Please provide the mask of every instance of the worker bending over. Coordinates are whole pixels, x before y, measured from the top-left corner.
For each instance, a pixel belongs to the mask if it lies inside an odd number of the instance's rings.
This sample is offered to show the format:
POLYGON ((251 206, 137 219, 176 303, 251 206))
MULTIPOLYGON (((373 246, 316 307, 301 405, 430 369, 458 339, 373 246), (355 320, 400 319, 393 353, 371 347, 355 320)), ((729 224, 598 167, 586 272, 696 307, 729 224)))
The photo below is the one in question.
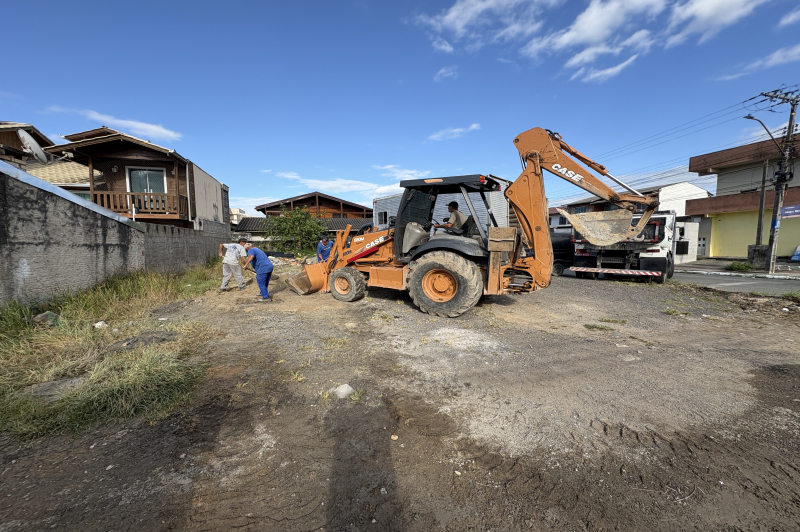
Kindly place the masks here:
POLYGON ((323 236, 321 241, 317 244, 317 258, 319 263, 326 262, 328 260, 331 250, 333 244, 329 240, 327 236, 323 236))
POLYGON ((268 290, 268 286, 273 270, 273 265, 265 253, 260 249, 248 243, 246 246, 248 257, 242 266, 242 270, 246 269, 248 265, 252 263, 254 269, 256 274, 256 281, 259 287, 261 295, 260 301, 268 302, 273 300, 269 294, 268 290))

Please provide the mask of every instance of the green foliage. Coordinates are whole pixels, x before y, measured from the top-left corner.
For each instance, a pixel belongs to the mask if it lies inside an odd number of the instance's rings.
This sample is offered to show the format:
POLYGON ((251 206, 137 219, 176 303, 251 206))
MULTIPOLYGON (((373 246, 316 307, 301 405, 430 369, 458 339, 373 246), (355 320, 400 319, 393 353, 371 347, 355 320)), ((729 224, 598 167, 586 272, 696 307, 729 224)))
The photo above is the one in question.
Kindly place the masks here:
POLYGON ((611 327, 602 325, 592 324, 584 324, 584 327, 589 330, 608 331, 612 331, 615 330, 611 327))
POLYGON ((751 264, 745 262, 733 261, 732 263, 725 267, 726 270, 731 271, 749 271, 753 269, 751 264))
POLYGON ((306 250, 313 249, 315 253, 317 243, 327 228, 321 220, 312 217, 308 209, 304 207, 290 211, 283 205, 281 205, 281 217, 270 217, 263 222, 266 230, 265 236, 271 239, 273 245, 280 251, 301 254, 306 250))
POLYGON ((597 320, 604 323, 627 324, 627 319, 623 319, 601 318, 601 319, 597 320))

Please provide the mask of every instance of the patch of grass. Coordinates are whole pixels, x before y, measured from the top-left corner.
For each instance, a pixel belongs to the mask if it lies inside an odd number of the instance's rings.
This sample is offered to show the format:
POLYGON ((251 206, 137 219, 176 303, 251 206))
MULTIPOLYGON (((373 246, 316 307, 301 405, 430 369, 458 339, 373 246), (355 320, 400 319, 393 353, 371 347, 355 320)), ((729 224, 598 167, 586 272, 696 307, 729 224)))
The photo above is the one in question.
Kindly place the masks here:
POLYGON ((601 319, 597 320, 604 323, 627 324, 627 319, 623 319, 601 318, 601 319))
POLYGON ((77 388, 51 403, 27 393, 21 387, 14 390, 5 382, 0 397, 0 424, 14 436, 29 437, 77 430, 93 423, 124 419, 142 415, 157 417, 166 409, 187 400, 196 383, 204 372, 204 368, 188 365, 174 354, 166 353, 154 348, 129 351, 106 357, 92 366, 86 373, 86 380, 77 388))
POLYGON ((725 267, 725 270, 732 271, 749 271, 754 268, 749 263, 737 261, 733 261, 733 262, 725 267))
POLYGON ((591 330, 608 331, 612 331, 615 330, 611 327, 603 325, 591 324, 585 324, 583 325, 586 329, 591 330))
POLYGON ((33 307, 12 303, 0 309, 0 426, 16 437, 30 437, 74 431, 96 423, 111 422, 141 415, 154 419, 187 399, 205 368, 187 363, 183 360, 208 338, 208 332, 193 324, 156 322, 150 315, 151 310, 171 302, 193 296, 217 285, 219 281, 218 261, 214 260, 205 265, 191 268, 180 274, 163 274, 147 271, 112 277, 89 290, 61 295, 33 307), (146 330, 176 330, 182 333, 178 341, 146 348, 112 352, 108 346, 119 340, 136 336, 146 330), (29 393, 27 388, 36 384, 79 376, 85 378, 79 386, 50 403, 29 393), (29 318, 46 310, 56 313, 61 320, 54 327, 36 330, 29 318), (109 325, 97 330, 91 324, 103 320, 109 325))
POLYGON ((341 349, 347 345, 349 339, 345 338, 327 337, 323 339, 326 349, 329 350, 341 349))
POLYGON ((792 291, 784 293, 782 297, 796 298, 800 299, 800 290, 795 290, 797 291, 792 291))
POLYGON ((298 383, 302 382, 306 380, 306 376, 303 375, 301 371, 295 371, 291 373, 290 379, 294 382, 298 383))
POLYGON ((691 314, 690 312, 677 310, 678 309, 667 308, 669 309, 664 310, 663 313, 669 315, 674 316, 687 315, 691 314))
POLYGON ((366 390, 362 388, 361 388, 356 391, 348 396, 349 400, 356 404, 361 403, 361 402, 363 398, 366 394, 366 390))
POLYGON ((331 403, 334 396, 330 391, 323 391, 320 393, 319 404, 324 406, 329 404, 331 403))

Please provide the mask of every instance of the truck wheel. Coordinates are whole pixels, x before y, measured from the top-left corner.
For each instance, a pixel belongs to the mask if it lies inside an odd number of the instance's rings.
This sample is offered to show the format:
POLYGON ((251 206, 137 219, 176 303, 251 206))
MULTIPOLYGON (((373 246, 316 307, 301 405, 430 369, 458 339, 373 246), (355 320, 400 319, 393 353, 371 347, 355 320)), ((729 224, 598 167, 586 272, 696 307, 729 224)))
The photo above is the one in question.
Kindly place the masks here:
POLYGON ((481 272, 476 264, 454 253, 446 251, 432 251, 411 263, 408 279, 409 292, 414 303, 424 312, 443 317, 457 317, 473 307, 478 301, 483 293, 484 286, 481 272))
POLYGON ((331 293, 335 299, 347 302, 351 302, 360 299, 364 296, 366 288, 366 283, 362 274, 357 270, 351 267, 346 267, 335 270, 331 275, 329 282, 331 293))
POLYGON ((560 276, 564 275, 564 265, 560 263, 555 263, 554 262, 552 271, 553 275, 560 276))
POLYGON ((669 258, 668 267, 667 278, 670 279, 673 277, 675 270, 675 265, 673 256, 670 253, 669 258))

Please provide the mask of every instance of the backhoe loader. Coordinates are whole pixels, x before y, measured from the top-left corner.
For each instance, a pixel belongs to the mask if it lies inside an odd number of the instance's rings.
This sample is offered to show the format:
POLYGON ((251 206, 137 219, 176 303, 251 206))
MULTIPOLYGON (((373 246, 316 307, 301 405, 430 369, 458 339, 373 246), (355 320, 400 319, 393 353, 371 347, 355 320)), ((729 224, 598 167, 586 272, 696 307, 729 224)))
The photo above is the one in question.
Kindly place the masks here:
POLYGON ((486 198, 486 192, 501 190, 503 181, 490 175, 470 175, 409 180, 399 183, 404 191, 393 226, 348 238, 351 227, 338 232, 328 261, 304 266, 303 271, 289 278, 286 283, 297 293, 303 295, 318 291, 329 292, 340 301, 353 301, 362 298, 367 287, 381 287, 408 291, 415 305, 424 312, 445 317, 457 317, 473 307, 481 296, 528 292, 545 288, 550 284, 553 259, 542 170, 546 170, 618 206, 618 210, 578 214, 572 214, 559 210, 590 243, 608 245, 624 240, 636 240, 658 205, 658 195, 642 195, 611 175, 606 169, 565 143, 560 134, 534 127, 513 139, 524 168, 521 175, 503 192, 517 218, 520 227, 499 227, 486 198), (439 194, 462 193, 468 212, 467 222, 459 229, 431 235, 433 209, 439 194), (482 199, 489 216, 487 227, 480 225, 470 194, 482 199), (590 169, 612 180, 630 192, 622 194, 616 192, 591 173, 590 169), (638 203, 647 208, 634 226, 631 222, 638 203), (526 257, 525 248, 533 252, 526 257))

